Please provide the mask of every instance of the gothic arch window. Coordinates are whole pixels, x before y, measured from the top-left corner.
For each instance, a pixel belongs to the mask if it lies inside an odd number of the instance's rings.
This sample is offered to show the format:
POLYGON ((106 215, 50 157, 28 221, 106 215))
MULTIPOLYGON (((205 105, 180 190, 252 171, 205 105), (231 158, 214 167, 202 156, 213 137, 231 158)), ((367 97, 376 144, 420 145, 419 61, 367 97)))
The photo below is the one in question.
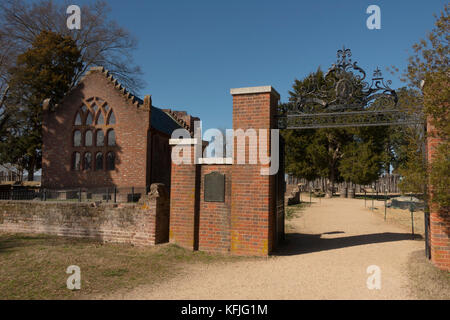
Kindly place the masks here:
POLYGON ((97 125, 103 125, 104 123, 104 118, 103 113, 104 112, 100 111, 97 119, 97 125))
POLYGON ((83 169, 86 170, 91 170, 92 168, 92 154, 90 152, 86 152, 84 155, 84 162, 83 169))
POLYGON ((79 112, 77 112, 75 120, 75 123, 73 124, 78 125, 82 125, 82 121, 81 116, 79 112))
POLYGON ((111 111, 108 118, 108 124, 111 125, 116 124, 116 119, 113 111, 111 111))
POLYGON ((106 158, 106 170, 111 171, 115 169, 115 156, 114 152, 108 152, 106 158))
POLYGON ((87 130, 85 133, 85 146, 88 147, 92 146, 93 144, 93 134, 91 130, 87 130))
POLYGON ((108 146, 115 146, 116 144, 116 140, 115 133, 114 129, 109 129, 111 130, 108 130, 107 136, 108 146))
POLYGON ((97 130, 96 135, 96 145, 97 147, 104 146, 104 133, 102 129, 98 129, 100 130, 97 130))
POLYGON ((76 147, 80 147, 81 145, 81 131, 79 130, 75 130, 73 134, 73 146, 76 147))
POLYGON ((95 166, 95 170, 103 170, 103 154, 100 152, 99 151, 96 155, 95 166))
POLYGON ((74 152, 72 156, 72 170, 77 171, 79 171, 81 167, 81 156, 79 152, 74 152))
POLYGON ((89 112, 86 119, 86 125, 92 125, 93 123, 93 117, 91 112, 89 112))
POLYGON ((72 148, 71 152, 70 167, 75 171, 89 171, 93 170, 98 171, 104 170, 111 171, 116 169, 116 136, 115 129, 116 119, 113 108, 103 99, 96 97, 91 97, 84 100, 79 109, 74 112, 73 118, 71 142, 72 148))

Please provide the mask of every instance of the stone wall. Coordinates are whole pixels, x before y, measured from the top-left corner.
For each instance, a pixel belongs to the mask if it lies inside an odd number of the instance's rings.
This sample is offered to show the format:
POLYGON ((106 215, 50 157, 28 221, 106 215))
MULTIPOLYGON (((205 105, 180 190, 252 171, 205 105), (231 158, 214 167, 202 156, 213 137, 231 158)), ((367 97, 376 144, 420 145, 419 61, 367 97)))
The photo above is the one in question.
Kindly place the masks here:
POLYGON ((138 245, 151 245, 168 242, 169 216, 169 201, 167 193, 163 185, 159 184, 152 184, 150 194, 142 197, 139 203, 133 204, 91 203, 63 202, 21 201, 0 201, 0 232, 19 233, 39 233, 70 237, 90 238, 106 242, 128 243, 138 245))

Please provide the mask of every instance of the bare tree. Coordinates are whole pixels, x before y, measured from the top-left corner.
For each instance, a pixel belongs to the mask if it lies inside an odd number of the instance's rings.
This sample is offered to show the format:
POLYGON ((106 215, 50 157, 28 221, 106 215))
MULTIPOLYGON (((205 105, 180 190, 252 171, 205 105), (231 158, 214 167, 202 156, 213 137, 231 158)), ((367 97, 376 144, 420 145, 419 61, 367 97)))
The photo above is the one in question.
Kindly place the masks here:
POLYGON ((73 86, 77 84, 84 72, 92 66, 104 66, 125 86, 135 93, 142 88, 141 69, 133 64, 131 52, 138 44, 129 32, 107 17, 110 10, 106 2, 100 1, 81 7, 81 30, 68 30, 66 22, 69 15, 65 12, 70 3, 50 0, 42 0, 30 4, 22 0, 3 0, 0 4, 0 89, 4 88, 8 80, 7 70, 15 63, 17 55, 25 51, 42 31, 52 31, 64 35, 70 35, 75 41, 81 52, 84 65, 75 78, 73 86))

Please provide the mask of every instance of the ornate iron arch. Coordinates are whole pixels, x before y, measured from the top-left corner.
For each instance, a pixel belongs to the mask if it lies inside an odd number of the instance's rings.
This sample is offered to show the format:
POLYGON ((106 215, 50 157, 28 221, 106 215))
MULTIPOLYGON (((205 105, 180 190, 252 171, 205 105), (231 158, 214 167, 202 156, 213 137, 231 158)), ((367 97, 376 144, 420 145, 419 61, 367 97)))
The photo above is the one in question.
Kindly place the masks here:
POLYGON ((278 125, 280 129, 301 129, 347 127, 356 126, 376 126, 422 124, 424 120, 419 107, 417 112, 407 112, 397 107, 398 99, 396 91, 392 89, 390 80, 385 81, 379 68, 374 71, 370 81, 366 80, 366 72, 355 62, 351 58, 351 50, 344 48, 337 51, 337 61, 328 70, 323 78, 319 80, 312 75, 307 78, 307 85, 302 87, 298 95, 288 103, 280 105, 278 119, 278 125))

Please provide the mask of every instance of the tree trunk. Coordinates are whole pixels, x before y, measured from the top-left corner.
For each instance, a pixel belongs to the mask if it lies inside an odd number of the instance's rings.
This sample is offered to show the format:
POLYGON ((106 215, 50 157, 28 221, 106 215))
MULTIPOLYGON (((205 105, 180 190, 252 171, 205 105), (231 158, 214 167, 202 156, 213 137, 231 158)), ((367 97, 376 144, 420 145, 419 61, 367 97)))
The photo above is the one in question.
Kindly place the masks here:
POLYGON ((36 159, 34 155, 30 160, 29 166, 28 166, 27 170, 28 172, 27 181, 34 181, 34 175, 36 159))

